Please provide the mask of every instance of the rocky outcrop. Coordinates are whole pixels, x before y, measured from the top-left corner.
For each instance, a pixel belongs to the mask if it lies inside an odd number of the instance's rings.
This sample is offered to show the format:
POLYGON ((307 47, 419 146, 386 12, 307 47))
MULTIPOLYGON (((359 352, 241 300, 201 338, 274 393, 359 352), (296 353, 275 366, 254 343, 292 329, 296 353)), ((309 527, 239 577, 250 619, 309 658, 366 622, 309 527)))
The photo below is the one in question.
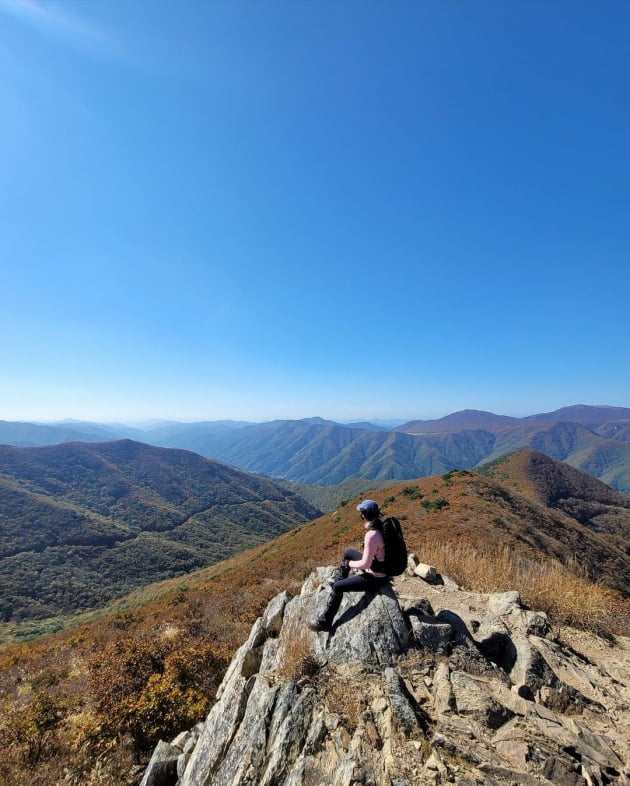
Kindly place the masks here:
POLYGON ((307 624, 325 602, 332 570, 320 568, 308 578, 297 597, 282 594, 273 599, 232 661, 206 721, 169 743, 159 743, 141 786, 384 786, 510 784, 597 786, 630 784, 628 729, 628 668, 630 645, 627 640, 595 645, 611 650, 605 667, 570 645, 553 637, 546 615, 522 608, 517 592, 486 595, 463 592, 453 582, 405 576, 375 593, 346 594, 331 632, 312 633, 307 624))

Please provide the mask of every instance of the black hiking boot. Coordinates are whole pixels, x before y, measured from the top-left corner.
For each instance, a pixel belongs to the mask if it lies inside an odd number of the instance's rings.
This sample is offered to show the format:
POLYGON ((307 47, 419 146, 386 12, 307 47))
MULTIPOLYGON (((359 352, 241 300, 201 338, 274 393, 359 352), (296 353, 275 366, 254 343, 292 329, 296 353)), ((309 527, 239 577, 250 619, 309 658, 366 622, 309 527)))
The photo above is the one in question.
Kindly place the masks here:
POLYGON ((347 560, 343 560, 338 568, 333 575, 332 579, 330 583, 333 584, 337 581, 339 581, 348 577, 350 572, 350 568, 347 560))

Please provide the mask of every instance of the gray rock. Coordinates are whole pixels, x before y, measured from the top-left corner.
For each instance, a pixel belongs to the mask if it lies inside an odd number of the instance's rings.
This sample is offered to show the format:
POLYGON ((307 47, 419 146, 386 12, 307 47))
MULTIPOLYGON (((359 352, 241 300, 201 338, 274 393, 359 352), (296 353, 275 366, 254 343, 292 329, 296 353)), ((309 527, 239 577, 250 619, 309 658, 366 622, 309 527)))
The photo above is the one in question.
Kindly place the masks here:
POLYGON ((295 684, 289 683, 280 690, 269 726, 267 748, 269 753, 257 786, 272 786, 283 781, 293 767, 293 762, 299 759, 305 749, 316 748, 311 727, 315 703, 315 693, 310 690, 300 691, 295 684))
POLYGON ((419 718, 413 706, 414 702, 398 674, 391 667, 385 669, 384 673, 387 693, 392 713, 393 725, 396 730, 401 731, 408 737, 412 736, 418 733, 420 729, 420 725, 419 718))
POLYGON ((175 786, 177 779, 177 765, 178 759, 182 752, 181 749, 163 741, 159 741, 153 753, 148 766, 142 779, 140 786, 175 786))
POLYGON ((177 773, 178 779, 182 777, 185 771, 187 765, 190 758, 190 754, 185 753, 181 753, 177 760, 177 773))
MULTIPOLYGON (((247 783, 257 783, 265 762, 268 728, 279 687, 270 685, 264 677, 256 674, 252 679, 243 716, 233 736, 215 741, 214 750, 219 755, 211 756, 212 765, 212 784, 247 783)), ((207 784, 207 779, 195 782, 207 784)))
POLYGON ((513 609, 510 613, 508 618, 510 626, 520 631, 525 635, 530 636, 547 637, 551 631, 551 624, 548 615, 544 612, 519 609, 513 609))
POLYGON ((422 616, 435 617, 435 612, 429 600, 425 598, 414 598, 412 599, 406 598, 404 599, 399 599, 401 607, 407 617, 418 616, 422 616))
POLYGON ((435 704, 435 709, 438 715, 449 713, 455 708, 455 702, 451 686, 450 677, 450 670, 447 662, 443 661, 438 664, 433 679, 433 692, 435 704))
POLYGON ((453 630, 450 624, 443 622, 438 622, 434 617, 421 617, 413 615, 409 617, 415 641, 421 648, 444 654, 448 652, 449 645, 453 635, 453 630))
POLYGON ((483 682, 461 671, 451 672, 451 682, 458 714, 466 716, 473 716, 478 722, 492 730, 497 729, 513 716, 511 710, 501 704, 485 690, 483 682))
POLYGON ((564 786, 587 786, 587 782, 580 774, 580 767, 576 761, 554 755, 549 757, 544 763, 543 772, 543 776, 553 783, 558 783, 564 786))
POLYGON ((500 666, 508 673, 512 670, 516 659, 516 653, 509 628, 498 616, 487 615, 481 622, 475 634, 474 638, 479 649, 485 658, 500 666))
POLYGON ((266 609, 262 617, 262 625, 268 636, 277 636, 281 629, 285 608, 292 596, 288 591, 281 593, 271 600, 266 609))
POLYGON ((278 659, 278 650, 279 642, 277 638, 270 638, 265 643, 263 647, 261 660, 259 666, 259 671, 262 673, 273 671, 276 667, 278 659))
MULTIPOLYGON (((395 594, 390 584, 384 584, 377 592, 355 593, 346 593, 335 619, 331 631, 318 634, 316 648, 320 661, 327 662, 349 664, 357 663, 379 665, 388 665, 394 663, 408 650, 411 643, 411 636, 406 624, 405 619, 395 594)), ((327 597, 323 591, 316 600, 316 605, 311 614, 314 618, 322 611, 327 597)))
POLYGON ((456 614, 448 610, 441 610, 436 617, 437 622, 450 625, 452 632, 452 638, 453 644, 459 646, 472 653, 476 656, 480 656, 478 648, 464 621, 456 614))
MULTIPOLYGON (((291 598, 285 593, 273 599, 232 661, 205 722, 176 738, 178 745, 155 750, 152 766, 156 774, 158 757, 171 764, 164 783, 142 780, 145 786, 179 786, 390 786, 395 784, 486 786, 569 784, 573 786, 630 786, 626 762, 629 757, 625 717, 629 701, 628 687, 556 641, 535 634, 546 630, 545 615, 521 609, 517 593, 477 594, 457 591, 457 615, 446 606, 454 591, 441 585, 423 589, 441 611, 436 618, 426 598, 406 598, 404 615, 392 588, 345 596, 331 632, 313 633, 306 624, 324 600, 333 568, 319 569, 307 578, 299 596, 291 598), (440 654, 449 633, 448 656, 440 654), (423 649, 409 645, 423 640, 423 649)), ((405 591, 416 583, 405 581, 405 591)))
POLYGON ((177 735, 177 737, 170 743, 175 747, 177 747, 183 750, 188 740, 191 736, 191 731, 184 731, 177 735))
POLYGON ((509 674, 512 683, 517 686, 526 686, 532 698, 543 686, 554 687, 559 686, 559 680, 539 651, 534 647, 524 635, 515 633, 511 639, 515 654, 514 662, 509 674))
POLYGON ((264 641, 265 636, 261 621, 259 618, 253 626, 248 639, 236 653, 217 692, 217 701, 210 711, 185 771, 178 786, 205 786, 210 783, 213 773, 218 767, 221 760, 227 751, 230 742, 237 732, 245 713, 250 693, 256 678, 252 676, 246 679, 242 674, 243 664, 251 650, 261 645, 264 641))
POLYGON ((520 594, 516 591, 511 591, 500 593, 493 593, 488 596, 487 604, 489 613, 497 616, 510 614, 514 609, 521 610, 521 605, 520 594))
POLYGON ((455 580, 448 576, 440 573, 439 579, 440 578, 444 586, 449 589, 456 590, 460 589, 459 585, 455 581, 455 580))

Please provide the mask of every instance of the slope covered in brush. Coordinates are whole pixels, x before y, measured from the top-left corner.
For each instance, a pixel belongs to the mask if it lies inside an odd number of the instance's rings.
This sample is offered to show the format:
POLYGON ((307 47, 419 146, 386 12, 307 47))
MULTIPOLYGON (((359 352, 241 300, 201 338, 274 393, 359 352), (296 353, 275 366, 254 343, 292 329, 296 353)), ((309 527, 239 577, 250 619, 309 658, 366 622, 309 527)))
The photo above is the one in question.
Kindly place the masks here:
POLYGON ((630 497, 611 488, 588 473, 575 468, 563 462, 555 461, 548 456, 533 450, 524 450, 506 456, 484 465, 477 470, 482 474, 491 477, 548 507, 560 510, 594 531, 620 536, 626 543, 630 541, 630 497))

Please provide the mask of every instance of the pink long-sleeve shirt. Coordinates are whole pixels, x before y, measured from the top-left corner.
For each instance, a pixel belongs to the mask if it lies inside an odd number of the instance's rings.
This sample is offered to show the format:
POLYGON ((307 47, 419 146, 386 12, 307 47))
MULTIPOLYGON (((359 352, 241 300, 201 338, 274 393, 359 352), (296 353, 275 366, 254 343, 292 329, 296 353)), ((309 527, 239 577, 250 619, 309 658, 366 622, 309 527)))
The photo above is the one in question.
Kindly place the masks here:
POLYGON ((371 570, 371 566, 374 558, 383 562, 385 554, 385 545, 382 534, 377 530, 368 530, 365 535, 363 552, 360 560, 352 560, 348 563, 350 568, 362 570, 372 573, 376 576, 381 577, 386 575, 382 573, 377 573, 371 570))

